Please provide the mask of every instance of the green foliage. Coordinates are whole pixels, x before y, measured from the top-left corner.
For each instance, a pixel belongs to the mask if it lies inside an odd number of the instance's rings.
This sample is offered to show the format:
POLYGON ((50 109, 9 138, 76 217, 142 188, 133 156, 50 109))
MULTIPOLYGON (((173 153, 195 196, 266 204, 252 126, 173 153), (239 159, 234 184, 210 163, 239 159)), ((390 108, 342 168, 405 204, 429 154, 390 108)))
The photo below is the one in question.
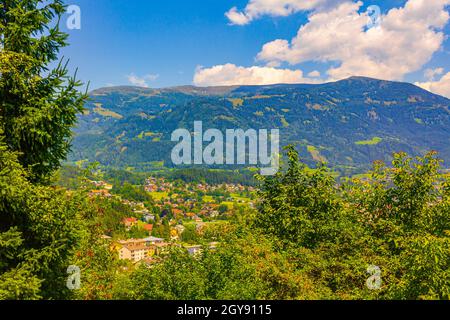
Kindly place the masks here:
POLYGON ((335 222, 341 206, 334 180, 326 167, 322 166, 317 170, 307 170, 306 165, 299 162, 298 154, 292 147, 288 147, 288 161, 289 167, 286 173, 279 172, 275 176, 265 179, 258 196, 262 199, 256 225, 265 230, 266 233, 274 235, 283 241, 310 248, 315 247, 318 242, 333 238, 339 225, 335 222))
POLYGON ((148 231, 147 231, 143 229, 138 226, 135 226, 131 227, 127 235, 127 238, 131 238, 140 239, 144 238, 148 236, 148 231))
POLYGON ((170 239, 170 227, 166 217, 164 217, 161 222, 162 223, 154 225, 154 227, 152 231, 152 236, 158 237, 161 238, 168 240, 170 239))
POLYGON ((68 296, 68 291, 65 287, 65 271, 69 265, 69 260, 80 237, 82 228, 77 216, 78 208, 78 200, 69 196, 64 190, 34 185, 28 182, 26 172, 18 162, 16 154, 9 152, 0 139, 0 299, 9 299, 62 298, 68 296))
POLYGON ((205 248, 202 253, 194 256, 190 255, 183 249, 174 249, 164 258, 162 262, 149 268, 143 266, 132 275, 130 286, 131 290, 123 292, 120 298, 137 299, 273 299, 294 299, 317 298, 317 296, 311 295, 306 290, 313 285, 308 278, 299 274, 293 270, 293 266, 284 255, 274 252, 270 243, 262 237, 247 233, 240 238, 229 239, 216 249, 212 251, 205 248))
POLYGON ((222 204, 218 207, 218 211, 221 215, 222 214, 226 213, 229 209, 227 205, 226 204, 222 204))
POLYGON ((195 224, 190 224, 186 225, 184 230, 182 234, 181 235, 181 239, 183 242, 190 243, 196 243, 199 241, 199 237, 196 231, 196 227, 195 224))
POLYGON ((32 181, 45 182, 66 156, 70 148, 69 141, 72 135, 71 130, 76 121, 76 116, 82 109, 87 96, 79 93, 77 89, 81 84, 73 77, 68 76, 67 64, 60 63, 52 70, 49 66, 56 61, 59 50, 67 45, 67 35, 59 30, 59 19, 66 9, 61 0, 53 0, 43 6, 40 0, 1 0, 0 5, 0 128, 3 132, 4 141, 12 151, 18 152, 19 162, 32 173, 26 177, 32 181))
POLYGON ((53 174, 69 151, 69 141, 72 135, 71 130, 87 96, 78 92, 79 82, 67 74, 67 64, 59 63, 53 70, 49 67, 54 64, 60 49, 66 45, 67 35, 59 30, 59 19, 66 10, 61 0, 54 0, 44 3, 38 0, 0 0, 0 299, 61 299, 73 296, 66 286, 66 271, 90 226, 84 216, 90 212, 83 193, 70 193, 61 188, 47 186, 53 174))
POLYGON ((140 202, 146 202, 150 203, 154 201, 153 200, 151 196, 148 192, 146 192, 142 186, 134 186, 127 182, 126 182, 121 186, 116 186, 116 184, 112 190, 113 193, 123 196, 124 199, 132 200, 140 202))
POLYGON ((91 224, 89 228, 80 241, 77 251, 73 259, 72 264, 80 267, 81 275, 81 282, 80 289, 72 291, 70 298, 88 300, 99 300, 112 299, 113 295, 114 285, 116 281, 116 274, 120 264, 116 253, 110 250, 110 241, 101 239, 101 228, 97 225, 91 224))
MULTIPOLYGON (((450 99, 432 94, 409 83, 392 82, 358 77, 354 77, 343 81, 307 86, 291 84, 272 86, 262 86, 222 87, 220 91, 215 88, 184 88, 157 89, 126 87, 119 87, 98 89, 91 93, 92 101, 85 105, 91 113, 79 117, 71 160, 89 159, 98 161, 105 165, 125 168, 130 166, 142 171, 158 170, 152 163, 163 160, 165 166, 172 168, 171 151, 175 143, 170 141, 171 133, 177 128, 186 128, 192 132, 194 120, 202 120, 204 128, 216 128, 223 132, 229 128, 255 129, 280 128, 280 146, 295 145, 306 163, 311 166, 325 161, 345 176, 367 172, 375 159, 390 162, 392 153, 402 150, 414 156, 419 155, 421 150, 437 150, 446 162, 446 167, 450 167, 450 149, 448 145, 450 115, 446 110, 450 105, 450 99), (103 118, 96 122, 95 104, 100 104, 105 108, 123 115, 123 119, 103 118), (149 138, 136 139, 143 132, 148 132, 149 128, 160 137, 160 141, 153 141, 149 138), (434 124, 428 127, 429 134, 423 134, 424 126, 412 120, 419 117, 426 124, 434 124), (316 146, 317 150, 310 148, 309 153, 306 146, 316 146), (234 109, 231 100, 238 103, 234 109), (142 117, 142 113, 153 117, 142 117)), ((228 166, 214 166, 214 169, 243 169, 243 166, 232 167, 228 166)), ((236 175, 227 173, 230 180, 236 175)))
MULTIPOLYGON (((52 0, 45 4, 38 0, 0 0, 0 299, 282 299, 450 299, 450 179, 440 173, 440 162, 433 153, 413 159, 402 153, 393 155, 392 168, 378 162, 367 177, 337 184, 328 168, 322 165, 313 171, 302 163, 293 147, 289 147, 287 169, 271 177, 262 177, 257 211, 236 206, 229 215, 232 220, 206 229, 203 235, 197 233, 193 224, 187 225, 181 237, 184 242, 205 243, 202 252, 192 256, 182 247, 174 246, 149 268, 144 264, 137 268, 118 259, 109 242, 101 237, 105 232, 115 236, 125 234, 121 221, 131 210, 118 200, 87 198, 86 181, 92 177, 111 177, 115 184, 112 192, 127 199, 152 205, 152 197, 141 187, 146 175, 132 172, 103 172, 91 165, 81 173, 72 167, 62 179, 75 190, 47 186, 53 174, 69 151, 71 130, 86 98, 78 89, 81 83, 68 75, 67 65, 61 62, 51 70, 60 49, 66 46, 67 35, 58 30, 59 19, 66 9, 61 0, 52 0), (81 270, 81 290, 71 292, 65 287, 68 265, 78 265, 81 270), (366 286, 368 265, 380 266, 381 272, 381 288, 372 291, 366 286), (207 243, 212 240, 220 242, 213 250, 207 243)), ((284 143, 296 140, 307 124, 310 135, 302 146, 318 145, 323 140, 332 144, 323 148, 323 156, 313 148, 308 148, 313 158, 342 161, 346 147, 362 137, 348 136, 350 121, 340 124, 331 135, 323 127, 319 118, 328 123, 332 114, 338 119, 351 118, 362 126, 367 122, 367 108, 361 108, 360 103, 395 101, 399 109, 407 101, 425 109, 409 108, 404 113, 417 115, 427 123, 429 119, 440 118, 445 125, 448 115, 442 107, 449 101, 403 84, 383 82, 362 78, 354 78, 331 85, 311 86, 307 94, 299 94, 296 86, 234 88, 236 96, 223 92, 218 99, 214 95, 203 97, 173 91, 152 95, 145 89, 123 89, 128 91, 98 95, 102 101, 91 104, 91 109, 109 117, 96 118, 95 112, 85 113, 80 128, 85 128, 95 121, 103 133, 101 143, 88 134, 80 135, 78 146, 82 159, 91 158, 89 152, 99 153, 100 160, 110 164, 117 159, 117 150, 124 153, 129 167, 138 167, 143 161, 153 167, 160 154, 171 154, 166 133, 193 121, 198 114, 211 116, 205 122, 205 127, 249 127, 248 118, 257 121, 255 127, 289 126, 284 143), (150 126, 156 133, 154 139, 133 139, 150 126), (253 117, 268 104, 273 106, 265 117, 253 117), (150 147, 156 155, 150 159, 142 152, 150 147), (123 99, 120 113, 113 101, 123 99), (306 103, 322 107, 304 109, 306 103), (332 101, 343 101, 338 109, 332 101), (410 95, 421 97, 411 102, 410 95), (124 140, 129 144, 124 152, 124 140), (136 115, 145 111, 146 117, 136 115)), ((225 171, 184 170, 164 173, 167 177, 185 182, 234 183, 253 184, 249 169, 232 175, 225 171)), ((171 208, 163 208, 153 228, 153 235, 170 240, 171 208)), ((355 143, 371 146, 377 157, 398 146, 395 139, 381 143, 381 137, 355 143)), ((368 120, 378 119, 382 126, 385 118, 394 116, 390 106, 385 104, 371 113, 368 120)), ((417 122, 395 128, 411 141, 420 140, 409 127, 422 125, 417 122)), ((219 190, 206 195, 199 193, 193 197, 213 197, 218 203, 230 194, 219 190)), ((448 129, 444 125, 436 124, 435 136, 447 138, 448 129)), ((351 155, 356 163, 366 163, 370 157, 359 152, 351 155)), ((143 237, 143 230, 132 229, 128 236, 143 237)), ((434 145, 448 154, 447 146, 438 142, 434 145)), ((410 143, 414 150, 423 145, 423 141, 410 143)), ((376 125, 366 134, 374 137, 376 125)), ((226 206, 220 206, 220 213, 227 211, 226 206)))
POLYGON ((299 268, 314 279, 315 283, 322 283, 333 292, 333 297, 341 299, 449 299, 450 281, 450 250, 450 204, 448 196, 448 179, 439 174, 440 162, 433 153, 413 159, 403 153, 395 154, 391 169, 380 162, 376 163, 368 179, 351 181, 343 184, 338 189, 325 169, 311 171, 298 161, 297 153, 290 147, 288 151, 289 165, 287 171, 265 179, 261 191, 262 203, 256 217, 255 226, 270 237, 275 236, 283 242, 282 252, 288 252, 299 268), (378 290, 369 290, 365 284, 370 275, 366 272, 369 265, 379 266, 382 271, 382 287, 378 290))
POLYGON ((87 203, 88 209, 97 212, 94 216, 88 219, 93 223, 98 226, 99 230, 102 234, 105 234, 113 236, 124 236, 127 234, 124 226, 122 223, 123 219, 129 217, 131 212, 130 207, 126 205, 115 199, 105 199, 100 197, 90 199, 87 203))
MULTIPOLYGON (((288 165, 286 170, 272 177, 260 177, 263 183, 259 194, 260 204, 256 211, 241 207, 210 236, 207 229, 203 234, 196 234, 194 224, 187 224, 181 237, 184 242, 206 243, 201 252, 191 256, 185 249, 175 246, 164 254, 150 268, 145 264, 133 271, 123 273, 114 279, 113 289, 107 288, 108 296, 121 299, 388 299, 449 299, 450 281, 450 205, 449 178, 439 173, 440 163, 433 152, 414 160, 401 153, 393 156, 392 168, 376 162, 374 170, 362 179, 356 179, 337 185, 329 171, 324 167, 312 170, 299 161, 297 152, 292 148, 287 148, 288 165), (370 275, 367 270, 371 264, 381 269, 381 288, 373 290, 366 287, 370 275), (217 248, 209 250, 208 241, 219 241, 217 248)), ((154 230, 160 236, 168 236, 168 222, 166 217, 154 230)))
POLYGON ((257 182, 254 179, 254 174, 248 170, 233 171, 233 174, 230 174, 230 172, 225 170, 210 170, 204 169, 193 168, 189 169, 181 169, 166 173, 161 174, 166 178, 174 180, 180 180, 186 183, 206 183, 211 184, 232 183, 246 185, 253 185, 257 182))
POLYGON ((358 141, 355 142, 356 145, 376 145, 382 142, 383 140, 383 139, 379 137, 375 137, 370 140, 366 140, 358 141))

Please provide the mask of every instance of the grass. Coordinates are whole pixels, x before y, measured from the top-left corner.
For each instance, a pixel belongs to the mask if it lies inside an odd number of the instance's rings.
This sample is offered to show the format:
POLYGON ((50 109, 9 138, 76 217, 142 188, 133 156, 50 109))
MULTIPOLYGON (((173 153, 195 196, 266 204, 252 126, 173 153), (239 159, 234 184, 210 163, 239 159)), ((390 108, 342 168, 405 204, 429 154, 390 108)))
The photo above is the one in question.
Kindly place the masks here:
POLYGON ((320 162, 327 162, 327 159, 323 156, 320 153, 315 146, 309 145, 307 146, 307 150, 310 154, 313 159, 314 160, 320 162))
POLYGON ((152 131, 146 132, 142 131, 137 137, 137 139, 143 140, 146 137, 151 137, 153 142, 157 142, 161 140, 161 138, 162 134, 158 133, 150 132, 152 131))
POLYGON ((232 122, 236 121, 237 120, 233 117, 224 115, 220 115, 215 118, 215 119, 227 121, 232 122))
POLYGON ((101 115, 105 117, 111 117, 115 119, 122 119, 123 117, 123 116, 117 113, 110 110, 106 109, 102 107, 98 104, 96 104, 96 108, 93 109, 93 111, 97 114, 101 115))
POLYGON ((213 202, 214 200, 212 196, 206 195, 204 196, 202 197, 204 198, 202 198, 204 202, 213 202))
POLYGON ((285 116, 281 116, 280 119, 281 122, 283 127, 289 127, 289 124, 284 117, 285 116))
POLYGON ((149 193, 153 199, 157 201, 168 198, 168 192, 149 192, 149 193))
POLYGON ((163 168, 164 166, 164 161, 152 161, 154 162, 150 162, 153 167, 158 168, 163 168))
POLYGON ((230 201, 223 201, 225 202, 221 202, 221 204, 225 205, 229 208, 227 209, 232 209, 235 203, 230 201))
POLYGON ((234 200, 239 201, 239 200, 243 202, 250 202, 250 198, 245 197, 238 195, 240 194, 235 193, 231 193, 230 195, 234 200))
POLYGON ((383 139, 379 137, 374 137, 373 139, 369 140, 356 141, 355 144, 358 145, 376 145, 383 141, 383 139))
POLYGON ((256 95, 251 97, 247 97, 245 98, 250 100, 250 99, 254 100, 261 99, 267 99, 279 97, 283 97, 286 95, 256 95))
POLYGON ((244 102, 244 100, 240 98, 229 98, 231 99, 227 99, 231 102, 233 106, 233 108, 236 108, 242 106, 244 102))

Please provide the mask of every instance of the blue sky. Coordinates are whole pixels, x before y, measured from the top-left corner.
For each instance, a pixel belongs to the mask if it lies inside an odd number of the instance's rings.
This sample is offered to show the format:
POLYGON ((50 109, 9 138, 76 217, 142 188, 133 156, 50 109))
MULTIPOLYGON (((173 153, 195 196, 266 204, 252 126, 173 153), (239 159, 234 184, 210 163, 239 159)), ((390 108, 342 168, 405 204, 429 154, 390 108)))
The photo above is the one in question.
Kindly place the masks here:
POLYGON ((355 2, 348 0, 308 0, 319 5, 303 10, 305 0, 279 0, 287 4, 281 8, 271 7, 268 0, 174 0, 170 1, 138 0, 70 0, 65 3, 78 5, 81 10, 81 30, 71 30, 62 28, 70 34, 70 45, 61 52, 69 59, 71 67, 79 67, 79 77, 84 81, 90 81, 92 89, 106 86, 137 84, 153 87, 163 87, 189 84, 206 85, 229 84, 240 79, 245 83, 254 84, 258 82, 321 82, 343 78, 348 74, 363 75, 416 82, 429 89, 445 94, 446 75, 450 76, 450 42, 446 38, 439 40, 438 32, 448 36, 450 28, 445 16, 449 2, 445 0, 429 0, 424 2, 435 3, 434 11, 420 7, 420 0, 410 0, 410 10, 406 9, 407 0, 371 1, 358 4, 355 10, 355 2), (388 15, 391 9, 398 8, 405 14, 392 14, 380 23, 386 34, 372 37, 384 43, 372 47, 360 32, 343 21, 345 14, 351 13, 360 20, 368 5, 379 5, 383 15, 388 15), (345 33, 337 36, 337 43, 327 43, 327 35, 309 22, 321 18, 336 24, 330 27, 345 33), (404 38, 416 45, 409 52, 407 41, 402 44, 392 46, 389 41, 404 38), (395 24, 396 18, 400 24, 414 24, 413 30, 400 31, 395 24), (234 6, 239 19, 234 19, 226 16, 234 6), (301 26, 311 27, 303 35, 296 37, 301 26), (402 51, 405 56, 418 55, 403 65, 402 51), (438 21, 429 21, 439 12, 445 15, 438 21), (368 66, 373 62, 379 61, 383 67, 368 66), (265 44, 271 44, 272 50, 263 50, 265 44), (360 39, 349 45, 349 39, 360 39), (426 35, 425 31, 430 29, 434 33, 426 35), (319 3, 326 3, 326 8, 320 7, 319 3), (343 7, 343 3, 350 3, 348 8, 343 7), (359 33, 349 37, 350 32, 359 33), (391 72, 395 68, 403 71, 391 72), (420 43, 424 38, 431 39, 420 43))

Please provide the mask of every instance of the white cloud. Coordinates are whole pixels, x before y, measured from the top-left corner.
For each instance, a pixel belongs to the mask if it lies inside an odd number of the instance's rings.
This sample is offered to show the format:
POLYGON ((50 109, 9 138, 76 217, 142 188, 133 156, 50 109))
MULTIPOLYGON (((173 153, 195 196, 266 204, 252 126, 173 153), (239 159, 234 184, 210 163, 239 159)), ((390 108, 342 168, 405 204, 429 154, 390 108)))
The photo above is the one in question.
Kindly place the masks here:
POLYGON ((231 24, 238 25, 244 25, 249 23, 250 21, 250 19, 245 13, 239 12, 237 8, 235 7, 234 7, 231 9, 226 13, 225 14, 228 19, 229 19, 231 24))
POLYGON ((139 77, 133 73, 127 76, 128 81, 131 83, 131 84, 136 86, 148 88, 149 86, 147 82, 150 81, 152 81, 151 82, 156 80, 160 77, 159 76, 158 74, 152 74, 144 75, 143 77, 139 77))
POLYGON ((219 65, 208 68, 197 68, 194 78, 194 84, 198 86, 212 86, 245 85, 265 85, 283 83, 312 83, 317 82, 312 79, 304 78, 302 70, 279 69, 271 67, 260 67, 256 66, 245 68, 247 67, 237 66, 233 64, 227 64, 223 65, 219 65))
POLYGON ((231 24, 238 25, 245 25, 256 19, 257 19, 265 15, 277 17, 278 16, 287 16, 297 12, 314 10, 326 8, 331 4, 343 1, 341 0, 250 0, 243 11, 239 11, 235 6, 225 14, 231 24))
POLYGON ((424 89, 434 93, 439 94, 448 98, 450 98, 450 72, 449 72, 443 76, 440 80, 437 81, 421 82, 414 83, 418 86, 423 88, 424 89))
POLYGON ((444 69, 442 68, 429 69, 431 68, 424 70, 424 75, 427 80, 432 81, 434 80, 436 76, 441 75, 444 73, 444 69))
MULTIPOLYGON (((311 61, 334 64, 327 72, 329 82, 355 75, 394 80, 401 80, 407 74, 421 69, 441 47, 446 37, 442 29, 448 22, 450 17, 446 6, 450 4, 450 0, 408 0, 403 7, 392 9, 382 16, 380 26, 366 30, 370 20, 367 12, 360 12, 363 5, 361 1, 356 2, 349 0, 250 0, 244 10, 240 11, 234 6, 226 15, 232 24, 244 25, 265 15, 274 16, 286 16, 301 11, 309 11, 308 22, 300 27, 296 36, 292 40, 278 39, 264 45, 256 59, 265 63, 266 67, 242 67, 231 64, 220 65, 209 68, 199 68, 194 77, 194 83, 198 85, 230 85, 288 83, 318 83, 322 75, 317 71, 311 71, 306 78, 301 70, 279 69, 283 63, 296 64, 311 61)), ((439 81, 434 81, 436 76, 443 74, 443 68, 425 70, 427 81, 423 85, 443 93, 442 83, 446 83, 446 75, 439 81)))
POLYGON ((313 71, 309 73, 308 72, 308 77, 314 78, 318 78, 322 75, 321 74, 319 71, 315 70, 316 71, 313 71))
POLYGON ((341 1, 340 5, 325 11, 313 12, 309 17, 309 22, 300 27, 297 35, 290 41, 278 39, 264 45, 257 57, 259 61, 264 61, 271 65, 279 65, 285 61, 293 65, 307 61, 334 62, 340 65, 330 68, 327 73, 332 81, 355 75, 367 76, 379 78, 401 80, 405 74, 418 70, 431 59, 433 53, 440 49, 445 37, 441 30, 449 20, 449 14, 444 6, 450 4, 450 0, 409 0, 404 7, 391 9, 387 14, 381 17, 381 23, 379 27, 366 30, 369 18, 366 12, 360 13, 362 2, 341 1))

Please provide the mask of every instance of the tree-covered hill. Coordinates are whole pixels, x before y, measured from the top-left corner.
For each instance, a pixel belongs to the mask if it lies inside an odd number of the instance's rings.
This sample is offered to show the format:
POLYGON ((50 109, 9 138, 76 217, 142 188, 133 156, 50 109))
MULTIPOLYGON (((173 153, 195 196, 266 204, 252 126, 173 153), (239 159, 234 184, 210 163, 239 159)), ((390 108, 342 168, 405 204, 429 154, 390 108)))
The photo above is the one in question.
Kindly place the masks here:
POLYGON ((153 89, 130 87, 113 87, 91 91, 91 100, 86 106, 87 110, 79 119, 71 160, 95 160, 107 165, 144 168, 162 164, 171 167, 170 152, 174 144, 169 140, 174 129, 185 128, 193 132, 193 121, 203 121, 203 128, 233 129, 237 128, 272 129, 279 128, 282 145, 294 144, 307 163, 325 161, 338 170, 348 173, 367 169, 374 160, 390 161, 393 152, 403 151, 413 155, 423 154, 430 150, 437 150, 448 166, 450 159, 450 100, 434 94, 408 83, 394 82, 358 77, 353 77, 345 80, 318 85, 283 85, 197 88, 190 86, 162 89, 153 89))

